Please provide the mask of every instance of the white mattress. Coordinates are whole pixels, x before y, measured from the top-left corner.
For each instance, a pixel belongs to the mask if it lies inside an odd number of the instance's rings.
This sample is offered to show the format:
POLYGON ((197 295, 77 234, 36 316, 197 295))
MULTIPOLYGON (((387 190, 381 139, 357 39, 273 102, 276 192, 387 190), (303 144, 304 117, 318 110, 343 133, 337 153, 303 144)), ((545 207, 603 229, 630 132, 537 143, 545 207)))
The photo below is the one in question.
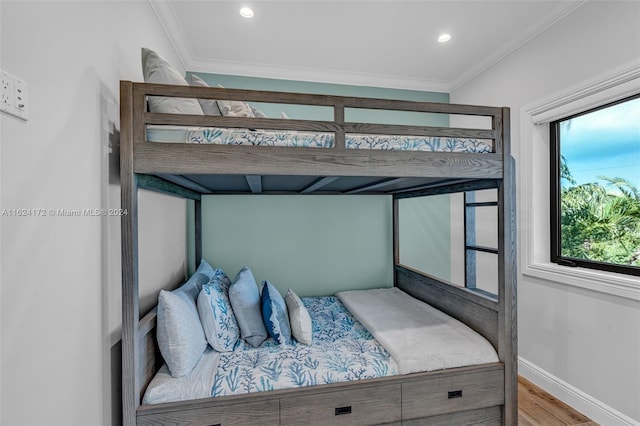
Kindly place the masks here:
POLYGON ((429 305, 414 298, 397 288, 347 291, 336 294, 349 310, 385 348, 395 360, 401 374, 442 369, 497 362, 498 356, 492 345, 484 338, 464 324, 429 305))

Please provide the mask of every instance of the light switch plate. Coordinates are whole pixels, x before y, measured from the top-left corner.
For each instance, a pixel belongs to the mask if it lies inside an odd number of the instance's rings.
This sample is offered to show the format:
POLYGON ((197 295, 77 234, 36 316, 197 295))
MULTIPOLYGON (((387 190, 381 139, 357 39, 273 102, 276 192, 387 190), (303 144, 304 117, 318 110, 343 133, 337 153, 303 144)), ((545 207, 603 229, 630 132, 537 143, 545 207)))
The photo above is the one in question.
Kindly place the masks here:
POLYGON ((26 82, 0 69, 0 111, 4 112, 20 119, 24 120, 28 120, 28 87, 26 82))

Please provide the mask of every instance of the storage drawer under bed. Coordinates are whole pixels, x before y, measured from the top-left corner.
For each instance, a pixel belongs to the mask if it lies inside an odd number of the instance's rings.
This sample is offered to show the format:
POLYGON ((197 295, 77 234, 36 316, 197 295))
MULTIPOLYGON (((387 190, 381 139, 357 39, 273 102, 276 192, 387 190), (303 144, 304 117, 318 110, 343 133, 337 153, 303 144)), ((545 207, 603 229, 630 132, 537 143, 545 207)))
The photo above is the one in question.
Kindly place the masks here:
POLYGON ((457 374, 437 375, 409 381, 402 383, 402 419, 405 420, 428 417, 457 412, 504 405, 504 371, 501 365, 494 369, 478 371, 467 371, 457 374))
POLYGON ((280 426, 296 425, 367 425, 397 422, 401 420, 401 384, 386 384, 384 385, 375 385, 342 391, 333 391, 286 398, 281 399, 280 406, 280 426))
POLYGON ((195 407, 185 410, 168 411, 160 413, 139 414, 137 418, 137 426, 162 424, 198 426, 236 426, 279 425, 279 403, 278 398, 266 399, 266 400, 238 403, 218 404, 214 406, 199 408, 195 407))

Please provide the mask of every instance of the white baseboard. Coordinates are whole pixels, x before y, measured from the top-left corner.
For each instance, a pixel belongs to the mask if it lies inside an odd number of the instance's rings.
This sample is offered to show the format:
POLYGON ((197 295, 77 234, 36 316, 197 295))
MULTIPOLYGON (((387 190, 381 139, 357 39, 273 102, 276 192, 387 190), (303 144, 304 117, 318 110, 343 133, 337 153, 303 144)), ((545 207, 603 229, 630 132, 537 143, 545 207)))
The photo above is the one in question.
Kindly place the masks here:
POLYGON ((554 376, 539 367, 520 357, 519 356, 518 361, 519 374, 552 395, 601 425, 604 426, 640 426, 640 422, 629 417, 554 376))

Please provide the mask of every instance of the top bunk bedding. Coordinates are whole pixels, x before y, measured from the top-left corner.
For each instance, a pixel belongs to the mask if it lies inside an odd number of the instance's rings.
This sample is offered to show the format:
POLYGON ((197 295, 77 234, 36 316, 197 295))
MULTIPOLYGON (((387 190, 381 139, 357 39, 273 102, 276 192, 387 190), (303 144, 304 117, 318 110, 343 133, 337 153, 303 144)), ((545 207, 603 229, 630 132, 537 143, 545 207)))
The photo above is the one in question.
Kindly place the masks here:
MULTIPOLYGON (((276 147, 333 148, 335 144, 334 133, 324 132, 281 131, 258 129, 223 128, 209 127, 194 127, 160 126, 147 126, 147 141, 152 142, 233 145, 267 146, 276 147)), ((382 150, 446 152, 492 153, 492 141, 487 139, 398 135, 354 134, 345 134, 345 149, 382 150)))
MULTIPOLYGON (((508 116, 508 108, 418 101, 256 90, 231 89, 209 84, 194 74, 187 80, 166 60, 149 49, 143 49, 142 60, 145 83, 121 82, 121 140, 131 140, 130 152, 125 157, 134 159, 131 166, 134 173, 167 176, 250 176, 251 192, 260 187, 255 176, 298 176, 318 179, 364 177, 429 179, 428 184, 450 183, 454 179, 502 179, 504 166, 503 162, 508 116)), ((217 193, 197 178, 196 192, 217 193)), ((400 186, 410 189, 425 182, 408 180, 400 186)), ((297 192, 275 187, 270 192, 297 192)), ((344 191, 359 190, 357 185, 344 191)))

